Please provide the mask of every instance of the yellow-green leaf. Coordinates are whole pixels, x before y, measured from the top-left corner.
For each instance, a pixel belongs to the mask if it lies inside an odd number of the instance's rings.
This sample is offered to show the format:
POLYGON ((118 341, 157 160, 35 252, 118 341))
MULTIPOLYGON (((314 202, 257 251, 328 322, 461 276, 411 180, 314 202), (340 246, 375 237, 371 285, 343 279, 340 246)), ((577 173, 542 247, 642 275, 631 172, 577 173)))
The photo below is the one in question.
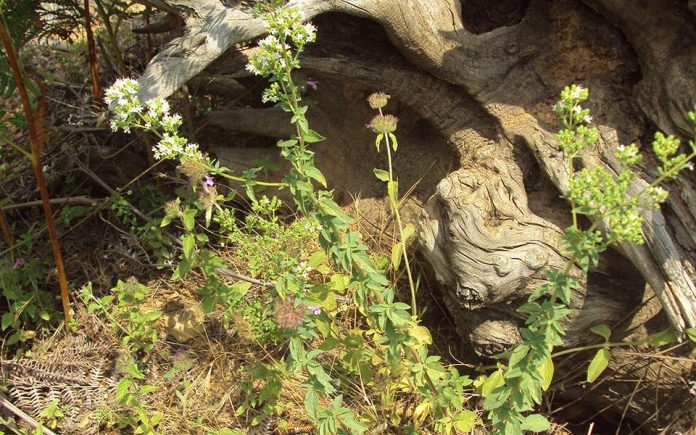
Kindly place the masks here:
POLYGON ((389 181, 387 184, 387 189, 389 198, 393 201, 396 202, 398 201, 398 183, 395 181, 389 181))
POLYGON ((403 250, 403 245, 400 243, 396 243, 392 248, 391 256, 391 260, 392 266, 394 270, 398 270, 402 258, 403 250))
POLYGON ((416 426, 416 427, 421 426, 429 414, 431 408, 431 404, 429 400, 425 400, 419 404, 414 411, 413 416, 413 420, 416 426))
POLYGON ((609 340, 611 333, 610 327, 604 324, 598 324, 600 325, 596 325, 591 328, 591 332, 592 332, 602 337, 606 340, 609 340))
POLYGON ((409 224, 404 227, 403 232, 403 242, 404 244, 408 242, 408 241, 415 232, 415 228, 413 224, 409 224))
POLYGON ((594 382, 601 374, 605 370, 608 365, 610 357, 610 353, 608 348, 600 348, 590 363, 587 374, 587 382, 594 382))
POLYGON ((432 344, 432 338, 428 328, 423 326, 418 325, 411 327, 410 331, 410 335, 417 340, 420 344, 428 345, 432 344))
POLYGON ((349 278, 345 275, 341 274, 333 274, 330 279, 330 288, 334 291, 341 294, 344 294, 349 282, 349 278))
POLYGON ((308 261, 308 265, 313 268, 315 269, 325 260, 326 256, 324 252, 320 251, 316 251, 309 257, 308 261))
POLYGON ((537 432, 542 432, 546 431, 550 428, 550 424, 547 419, 543 416, 539 414, 530 414, 524 418, 521 426, 522 430, 526 431, 537 432))
POLYGON ((374 170, 373 168, 373 172, 377 179, 378 179, 383 182, 388 182, 390 177, 388 172, 382 169, 375 168, 374 170))
POLYGON ((554 366, 553 361, 549 356, 539 368, 540 373, 542 377, 542 387, 543 391, 547 391, 552 381, 554 373, 554 366))
POLYGON ((496 388, 504 384, 503 372, 501 370, 497 370, 497 371, 491 374, 488 378, 483 384, 481 388, 481 396, 486 397, 496 388))

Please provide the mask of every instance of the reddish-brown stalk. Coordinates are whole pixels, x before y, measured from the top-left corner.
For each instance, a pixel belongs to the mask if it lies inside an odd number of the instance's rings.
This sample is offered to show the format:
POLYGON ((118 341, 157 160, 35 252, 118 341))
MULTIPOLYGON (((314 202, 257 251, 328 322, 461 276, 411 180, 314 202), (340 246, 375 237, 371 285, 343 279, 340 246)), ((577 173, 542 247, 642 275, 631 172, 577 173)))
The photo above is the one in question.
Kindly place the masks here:
POLYGON ((45 123, 45 111, 40 104, 37 114, 38 118, 34 116, 22 73, 11 38, 7 29, 4 17, 0 13, 0 35, 19 94, 27 125, 31 144, 31 160, 40 194, 44 211, 46 222, 56 264, 66 329, 68 329, 71 322, 71 315, 67 280, 64 268, 63 260, 51 209, 47 187, 43 172, 41 161, 41 153, 46 137, 44 129, 40 127, 38 122, 45 123))

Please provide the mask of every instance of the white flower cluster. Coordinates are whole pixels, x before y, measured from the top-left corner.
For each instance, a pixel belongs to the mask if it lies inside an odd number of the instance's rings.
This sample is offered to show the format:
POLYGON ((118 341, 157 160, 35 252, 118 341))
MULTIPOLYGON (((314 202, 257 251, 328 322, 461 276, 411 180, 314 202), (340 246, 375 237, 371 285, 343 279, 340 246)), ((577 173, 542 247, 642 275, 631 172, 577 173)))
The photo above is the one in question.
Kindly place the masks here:
MULTIPOLYGON (((282 95, 280 87, 278 83, 274 81, 269 87, 264 90, 262 97, 262 103, 266 103, 270 102, 275 103, 279 101, 281 95, 282 95)), ((252 65, 248 64, 247 66, 252 65)))
MULTIPOLYGON (((283 8, 266 16, 269 34, 258 43, 259 51, 250 61, 246 67, 248 71, 256 75, 269 76, 276 74, 284 74, 287 68, 293 69, 299 67, 297 59, 289 54, 292 43, 297 53, 302 52, 306 44, 316 40, 316 27, 310 23, 303 24, 301 12, 295 7, 293 8, 283 8)), ((265 101, 274 101, 275 94, 268 94, 265 101)))
POLYGON ((294 271, 296 275, 305 280, 309 278, 309 273, 314 269, 305 261, 301 261, 300 263, 295 266, 294 271))
POLYGON ((573 84, 573 85, 565 87, 561 94, 561 99, 553 108, 556 114, 564 119, 568 119, 570 123, 576 125, 585 124, 589 124, 593 119, 588 109, 583 109, 581 103, 587 100, 589 96, 589 91, 581 86, 573 84))
POLYGON ((170 114, 170 105, 166 100, 158 97, 148 100, 143 106, 137 96, 139 86, 137 81, 129 78, 124 78, 116 81, 106 92, 105 101, 109 106, 114 116, 111 122, 111 127, 114 132, 120 130, 129 133, 133 127, 148 130, 158 135, 161 139, 153 148, 154 157, 159 160, 166 159, 173 159, 182 160, 187 159, 202 160, 203 156, 199 149, 197 144, 189 143, 187 139, 178 135, 178 130, 182 123, 182 117, 178 114, 170 114))
POLYGON ((114 116, 111 122, 111 129, 115 132, 120 129, 129 134, 131 126, 135 123, 143 109, 137 96, 138 88, 138 82, 132 79, 127 78, 123 78, 118 80, 106 91, 104 100, 111 110, 114 116))
POLYGON ((305 230, 306 231, 310 234, 315 234, 322 230, 323 226, 318 222, 314 219, 307 219, 303 222, 303 226, 305 230))

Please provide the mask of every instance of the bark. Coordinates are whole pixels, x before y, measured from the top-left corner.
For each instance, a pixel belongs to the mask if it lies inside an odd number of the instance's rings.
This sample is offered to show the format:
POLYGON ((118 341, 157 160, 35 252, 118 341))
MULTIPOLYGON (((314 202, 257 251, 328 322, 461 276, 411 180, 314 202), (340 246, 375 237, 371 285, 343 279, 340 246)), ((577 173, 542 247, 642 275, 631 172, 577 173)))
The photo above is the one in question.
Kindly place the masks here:
MULTIPOLYGON (((570 176, 554 136, 557 125, 550 110, 562 86, 579 80, 591 90, 590 106, 600 131, 599 147, 583 156, 582 165, 621 170, 611 153, 621 143, 650 143, 644 131, 656 128, 687 137, 693 132, 685 116, 696 100, 693 66, 696 62, 694 2, 640 0, 629 4, 626 0, 532 0, 528 3, 502 0, 493 4, 514 4, 523 13, 520 20, 478 33, 457 0, 310 0, 296 3, 308 19, 332 13, 345 14, 375 22, 374 38, 352 33, 346 41, 340 27, 319 34, 319 48, 311 49, 303 59, 303 72, 320 77, 320 91, 308 96, 312 124, 330 139, 316 147, 317 161, 340 193, 379 198, 379 188, 356 180, 355 173, 367 174, 380 163, 369 157, 370 134, 355 128, 371 116, 361 101, 370 90, 382 90, 393 95, 407 149, 400 156, 411 165, 402 177, 418 188, 412 199, 414 214, 422 209, 419 233, 421 252, 431 265, 460 331, 483 356, 498 352, 517 342, 519 318, 513 309, 543 280, 546 267, 561 267, 567 260, 559 239, 568 222, 568 205, 556 198, 567 191, 570 176), (427 165, 434 155, 441 159, 433 171, 427 165), (417 176, 425 171, 430 178, 421 183, 417 176), (423 121, 435 132, 425 132, 423 121), (357 44, 359 49, 339 50, 357 44), (329 40, 322 50, 322 36, 329 40)), ((616 327, 616 339, 641 336, 660 325, 659 307, 668 321, 679 330, 696 326, 696 196, 691 173, 668 185, 672 193, 663 210, 643 211, 645 245, 623 244, 605 256, 602 267, 591 272, 584 289, 573 295, 573 313, 568 322, 567 346, 588 343, 590 326, 604 322, 616 327)), ((169 95, 189 80, 206 83, 199 74, 228 77, 234 85, 207 92, 241 96, 250 82, 242 69, 250 52, 239 45, 263 34, 263 24, 245 9, 226 7, 219 1, 166 0, 166 11, 177 13, 186 24, 186 35, 171 42, 151 63, 141 79, 141 99, 169 95)), ((208 125, 243 134, 282 137, 289 133, 286 115, 273 109, 230 107, 207 114, 208 125)), ((647 404, 656 397, 650 389, 638 388, 635 394, 618 384, 603 388, 589 400, 598 407, 629 395, 628 415, 656 424, 658 418, 647 404)), ((654 387, 664 375, 651 359, 641 367, 642 384, 654 387)), ((242 149, 214 148, 220 156, 241 166, 252 162, 242 149)), ((654 162, 649 157, 632 189, 636 193, 655 177, 654 162)), ((631 374, 618 351, 615 380, 631 374)), ((495 5, 472 0, 467 9, 495 5)), ((258 150, 253 154, 275 158, 274 152, 258 150)))

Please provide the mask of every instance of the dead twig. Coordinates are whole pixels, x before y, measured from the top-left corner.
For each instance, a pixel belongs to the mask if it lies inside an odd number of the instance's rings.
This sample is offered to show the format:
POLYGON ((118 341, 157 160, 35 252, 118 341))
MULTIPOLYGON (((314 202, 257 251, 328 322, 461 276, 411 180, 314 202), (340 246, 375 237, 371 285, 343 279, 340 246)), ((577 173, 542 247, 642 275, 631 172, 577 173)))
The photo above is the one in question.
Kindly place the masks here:
MULTIPOLYGON (((101 202, 107 200, 103 198, 98 199, 82 196, 75 197, 53 198, 49 200, 49 203, 53 205, 58 204, 70 204, 81 205, 94 206, 101 202)), ((37 200, 35 201, 30 201, 25 203, 13 204, 1 207, 0 206, 0 211, 4 212, 12 210, 37 206, 42 205, 42 200, 37 200)))
MULTIPOLYGON (((40 425, 30 416, 14 405, 9 400, 4 394, 0 393, 0 404, 6 409, 11 412, 31 426, 32 429, 37 429, 40 425)), ((42 426, 42 433, 46 435, 56 435, 54 432, 47 428, 42 426)))

